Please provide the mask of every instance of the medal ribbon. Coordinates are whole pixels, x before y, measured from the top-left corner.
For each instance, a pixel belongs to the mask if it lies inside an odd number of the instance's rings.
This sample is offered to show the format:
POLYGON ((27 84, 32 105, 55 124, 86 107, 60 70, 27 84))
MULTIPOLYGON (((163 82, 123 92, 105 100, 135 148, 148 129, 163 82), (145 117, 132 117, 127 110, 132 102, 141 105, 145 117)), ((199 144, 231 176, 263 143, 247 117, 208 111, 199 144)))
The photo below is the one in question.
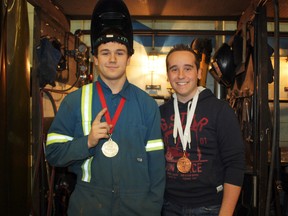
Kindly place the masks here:
POLYGON ((198 100, 199 92, 198 88, 197 91, 194 96, 192 103, 191 101, 188 103, 187 110, 186 127, 185 125, 184 134, 183 131, 182 125, 181 123, 179 110, 178 106, 178 102, 176 93, 173 94, 174 100, 174 108, 175 112, 174 123, 173 137, 175 141, 174 141, 176 144, 177 133, 179 133, 179 135, 182 145, 184 153, 185 156, 185 150, 186 152, 187 142, 190 148, 191 148, 190 144, 191 142, 191 134, 190 129, 197 104, 198 100))
POLYGON ((111 135, 113 131, 120 115, 124 106, 126 99, 122 97, 118 106, 115 113, 113 118, 111 122, 111 119, 110 114, 106 102, 102 88, 99 82, 96 82, 97 89, 99 93, 100 100, 102 107, 103 108, 107 107, 107 111, 105 113, 105 117, 108 124, 112 124, 113 126, 109 132, 111 135))

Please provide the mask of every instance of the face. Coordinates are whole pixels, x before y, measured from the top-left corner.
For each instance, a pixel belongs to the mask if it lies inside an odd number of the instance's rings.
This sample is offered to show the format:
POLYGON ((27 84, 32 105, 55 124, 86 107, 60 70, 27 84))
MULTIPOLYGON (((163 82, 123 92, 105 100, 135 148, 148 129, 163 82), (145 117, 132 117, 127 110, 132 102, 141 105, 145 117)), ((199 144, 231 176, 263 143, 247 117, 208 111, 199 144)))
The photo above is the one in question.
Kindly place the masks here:
POLYGON ((197 83, 198 79, 201 79, 201 71, 197 67, 195 63, 196 59, 193 53, 186 51, 176 51, 171 53, 167 60, 167 71, 168 79, 172 87, 177 95, 178 101, 185 103, 192 99, 197 90, 197 83))
POLYGON ((103 80, 104 81, 108 81, 126 79, 126 70, 127 64, 128 66, 130 62, 130 58, 128 55, 127 47, 124 45, 120 43, 114 42, 107 42, 109 43, 101 44, 98 48, 98 55, 94 57, 94 61, 97 66, 98 66, 100 75, 103 80))

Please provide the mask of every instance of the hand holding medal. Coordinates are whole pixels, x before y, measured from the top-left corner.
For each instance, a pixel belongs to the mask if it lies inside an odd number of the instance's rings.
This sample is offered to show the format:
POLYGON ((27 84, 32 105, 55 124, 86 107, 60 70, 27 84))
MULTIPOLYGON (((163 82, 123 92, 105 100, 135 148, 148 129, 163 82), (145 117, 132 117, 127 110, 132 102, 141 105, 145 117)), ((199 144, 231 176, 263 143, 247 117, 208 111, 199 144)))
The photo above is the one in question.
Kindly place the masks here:
POLYGON ((110 129, 111 131, 112 125, 110 125, 106 122, 101 122, 101 119, 103 115, 107 112, 107 108, 105 108, 101 110, 97 115, 91 126, 91 128, 90 132, 88 136, 88 148, 90 148, 95 147, 98 143, 100 139, 106 139, 110 137, 109 134, 110 129))

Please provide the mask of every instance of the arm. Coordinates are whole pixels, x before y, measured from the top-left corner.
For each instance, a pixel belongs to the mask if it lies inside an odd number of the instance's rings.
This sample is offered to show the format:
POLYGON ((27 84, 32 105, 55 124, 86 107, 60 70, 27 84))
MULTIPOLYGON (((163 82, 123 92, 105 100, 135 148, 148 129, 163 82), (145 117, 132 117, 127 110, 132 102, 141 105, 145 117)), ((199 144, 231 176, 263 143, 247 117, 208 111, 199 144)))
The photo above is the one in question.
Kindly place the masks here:
POLYGON ((149 110, 147 115, 148 117, 148 125, 147 123, 148 129, 148 142, 146 146, 146 151, 148 156, 149 164, 149 173, 151 181, 150 194, 150 199, 157 207, 160 213, 162 207, 165 185, 165 166, 164 149, 164 145, 162 139, 161 131, 160 126, 160 114, 158 106, 156 104, 153 106, 151 106, 151 109, 145 109, 149 110))
POLYGON ((97 145, 100 139, 109 137, 108 132, 111 126, 106 123, 108 122, 101 122, 101 119, 107 110, 106 108, 102 109, 98 114, 92 123, 91 127, 90 129, 91 116, 86 111, 83 115, 82 109, 86 109, 82 107, 83 103, 85 104, 87 109, 92 106, 92 98, 86 98, 87 92, 91 91, 91 86, 86 85, 80 90, 74 92, 66 96, 61 104, 61 105, 48 132, 46 152, 46 157, 49 163, 54 166, 66 166, 72 164, 73 162, 86 159, 94 154, 93 148, 97 145), (84 96, 85 101, 81 100, 84 96))
POLYGON ((224 179, 224 185, 223 198, 219 216, 220 215, 223 216, 232 216, 239 197, 241 191, 241 187, 243 182, 245 169, 245 165, 244 146, 243 139, 239 123, 234 112, 231 107, 227 105, 223 109, 220 116, 222 120, 218 126, 219 130, 220 149, 222 161, 225 170, 224 179))
MULTIPOLYGON (((71 103, 70 97, 71 96, 67 95, 62 102, 58 111, 50 127, 47 135, 47 139, 45 153, 47 161, 53 166, 57 166, 62 167, 67 166, 78 160, 82 160, 90 156, 87 145, 88 139, 87 141, 88 136, 84 136, 81 126, 81 120, 77 119, 77 103, 71 103)), ((74 96, 72 100, 76 101, 74 96)))
POLYGON ((222 162, 223 167, 225 171, 224 178, 224 183, 228 183, 233 185, 242 186, 243 181, 244 177, 245 167, 245 155, 243 139, 239 123, 233 110, 227 103, 222 109, 220 113, 218 113, 217 137, 219 145, 219 151, 222 162))
POLYGON ((222 204, 220 209, 219 216, 232 216, 235 208, 241 191, 241 187, 239 186, 234 185, 226 183, 224 183, 224 187, 222 204))

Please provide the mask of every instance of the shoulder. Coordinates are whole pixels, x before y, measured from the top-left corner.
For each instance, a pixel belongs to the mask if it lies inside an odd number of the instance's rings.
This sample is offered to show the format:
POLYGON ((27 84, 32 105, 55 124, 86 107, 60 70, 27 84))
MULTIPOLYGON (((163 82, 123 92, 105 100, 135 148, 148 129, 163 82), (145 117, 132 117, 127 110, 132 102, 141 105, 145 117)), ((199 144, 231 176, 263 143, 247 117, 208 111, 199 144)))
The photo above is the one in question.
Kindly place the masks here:
POLYGON ((146 92, 135 85, 130 83, 129 87, 131 96, 134 97, 132 96, 136 97, 135 96, 140 100, 143 102, 145 102, 152 105, 153 103, 153 105, 157 105, 156 101, 146 92))
POLYGON ((207 115, 208 112, 210 115, 215 115, 215 117, 220 118, 218 117, 222 118, 222 116, 233 115, 235 114, 233 109, 230 105, 227 100, 217 98, 209 89, 206 89, 202 91, 199 96, 199 103, 197 104, 198 110, 199 111, 203 113, 204 111, 207 115))
POLYGON ((205 89, 200 93, 199 98, 199 102, 206 103, 214 106, 211 107, 216 107, 220 106, 218 107, 226 106, 230 106, 228 102, 225 100, 217 98, 213 92, 209 89, 205 89))
POLYGON ((159 110, 160 108, 160 112, 166 112, 164 111, 169 110, 173 108, 174 110, 173 105, 173 98, 170 98, 168 101, 161 105, 160 104, 159 110))
POLYGON ((70 104, 73 104, 81 102, 81 100, 83 93, 89 94, 93 95, 92 94, 94 90, 94 83, 88 83, 90 84, 83 85, 83 86, 68 94, 67 94, 63 100, 63 102, 70 104))

